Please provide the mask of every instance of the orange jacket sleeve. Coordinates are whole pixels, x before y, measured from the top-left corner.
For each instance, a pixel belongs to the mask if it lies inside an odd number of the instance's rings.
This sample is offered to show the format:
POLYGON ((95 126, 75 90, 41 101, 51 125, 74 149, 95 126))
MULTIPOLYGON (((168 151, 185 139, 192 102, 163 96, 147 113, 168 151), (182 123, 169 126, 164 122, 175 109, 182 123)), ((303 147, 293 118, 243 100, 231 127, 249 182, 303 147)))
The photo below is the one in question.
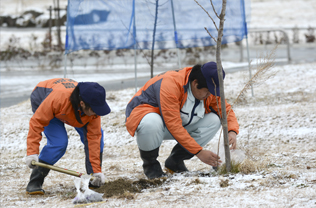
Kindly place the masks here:
POLYGON ((101 167, 101 161, 102 161, 100 157, 100 150, 101 136, 102 138, 101 131, 101 119, 99 115, 98 117, 92 120, 87 126, 88 150, 89 148, 89 160, 90 162, 94 173, 102 172, 101 167))

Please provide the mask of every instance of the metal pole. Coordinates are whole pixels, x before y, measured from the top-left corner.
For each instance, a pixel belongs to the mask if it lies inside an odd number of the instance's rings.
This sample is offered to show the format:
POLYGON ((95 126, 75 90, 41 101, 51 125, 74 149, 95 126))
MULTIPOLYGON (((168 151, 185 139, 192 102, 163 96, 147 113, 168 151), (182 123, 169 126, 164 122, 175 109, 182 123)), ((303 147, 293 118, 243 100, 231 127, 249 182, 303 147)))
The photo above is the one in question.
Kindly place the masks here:
POLYGON ((287 52, 288 62, 291 62, 290 48, 290 44, 288 35, 287 34, 284 30, 280 29, 273 29, 268 28, 266 29, 249 29, 249 32, 264 32, 277 31, 282 32, 286 40, 287 48, 287 52))
POLYGON ((158 0, 156 0, 156 4, 155 17, 154 27, 153 36, 152 46, 151 57, 151 78, 153 78, 153 71, 154 55, 154 50, 155 40, 156 26, 157 22, 158 8, 158 0))
POLYGON ((65 54, 64 65, 64 78, 67 78, 67 54, 65 54))
POLYGON ((52 49, 52 6, 50 6, 49 9, 49 46, 51 52, 52 49))
MULTIPOLYGON (((252 77, 252 74, 250 64, 249 46, 248 41, 248 35, 246 19, 245 8, 244 0, 240 0, 242 1, 243 9, 244 20, 245 34, 246 38, 247 50, 248 63, 249 71, 249 81, 252 77)), ((252 97, 254 97, 254 95, 253 86, 251 82, 251 87, 252 97)))
MULTIPOLYGON (((249 50, 248 39, 247 35, 246 33, 246 37, 247 49, 247 55, 248 61, 249 75, 249 81, 252 77, 252 73, 251 71, 250 60, 249 50)), ((252 97, 254 97, 254 92, 252 83, 251 82, 251 87, 252 97)))
POLYGON ((180 53, 178 45, 178 39, 176 25, 175 20, 174 9, 173 0, 169 1, 171 2, 172 13, 173 19, 174 30, 175 40, 177 51, 178 61, 178 65, 180 69, 181 67, 181 63, 180 59, 181 61, 180 53))
POLYGON ((244 58, 243 55, 243 47, 242 40, 239 42, 240 46, 239 44, 240 50, 240 62, 242 62, 244 58))
POLYGON ((133 30, 134 46, 134 58, 135 74, 135 93, 137 93, 137 50, 136 33, 136 22, 135 18, 136 20, 135 4, 135 0, 133 0, 133 14, 134 12, 133 17, 133 30))
POLYGON ((58 46, 60 51, 62 49, 61 42, 61 37, 60 22, 60 13, 59 0, 57 0, 57 26, 58 42, 58 46))
POLYGON ((68 22, 69 18, 68 14, 69 16, 68 8, 66 7, 67 18, 66 22, 67 20, 66 25, 66 29, 65 44, 65 49, 64 54, 65 52, 64 68, 64 78, 66 78, 67 74, 67 59, 68 55, 67 57, 68 43, 68 28, 69 24, 68 22))

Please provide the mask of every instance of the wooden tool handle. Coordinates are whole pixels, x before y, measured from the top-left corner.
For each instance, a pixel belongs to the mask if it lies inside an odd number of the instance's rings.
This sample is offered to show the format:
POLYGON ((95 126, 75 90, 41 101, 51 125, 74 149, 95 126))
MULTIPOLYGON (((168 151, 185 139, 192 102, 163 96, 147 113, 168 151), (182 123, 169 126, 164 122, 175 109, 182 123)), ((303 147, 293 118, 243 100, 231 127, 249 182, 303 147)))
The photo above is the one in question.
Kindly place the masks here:
MULTIPOLYGON (((75 177, 80 177, 85 174, 71 170, 65 169, 66 168, 62 168, 55 166, 49 165, 44 163, 33 161, 32 160, 32 165, 40 166, 41 167, 46 168, 57 171, 63 173, 70 175, 77 176, 75 177)), ((93 180, 94 178, 92 175, 90 180, 93 180)))

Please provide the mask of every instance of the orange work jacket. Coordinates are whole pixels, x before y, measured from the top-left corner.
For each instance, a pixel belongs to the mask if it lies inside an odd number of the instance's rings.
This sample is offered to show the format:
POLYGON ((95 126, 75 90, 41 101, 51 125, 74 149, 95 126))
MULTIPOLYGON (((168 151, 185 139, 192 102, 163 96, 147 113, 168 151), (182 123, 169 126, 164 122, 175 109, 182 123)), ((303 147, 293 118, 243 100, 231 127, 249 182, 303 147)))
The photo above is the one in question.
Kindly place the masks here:
MULTIPOLYGON (((169 71, 156 76, 148 81, 133 97, 129 102, 126 109, 126 127, 131 136, 134 136, 136 130, 140 122, 145 115, 149 113, 156 113, 161 115, 164 123, 171 134, 186 150, 193 154, 196 154, 203 149, 189 134, 186 129, 182 125, 182 121, 180 115, 180 111, 187 99, 187 92, 189 85, 189 77, 192 67, 186 67, 181 70, 169 71)), ((210 95, 207 99, 204 100, 205 112, 206 114, 212 112, 216 113, 216 115, 219 111, 221 116, 221 104, 220 97, 217 97, 219 109, 217 106, 216 98, 214 95, 210 95)), ((235 114, 233 110, 230 111, 231 105, 226 102, 226 113, 230 112, 227 117, 228 127, 228 131, 235 131, 238 135, 239 131, 239 126, 235 114)))
POLYGON ((83 116, 79 110, 79 115, 81 115, 82 124, 77 121, 74 112, 74 110, 70 101, 70 96, 74 89, 78 83, 70 79, 56 78, 40 82, 36 87, 35 87, 31 96, 32 108, 34 113, 29 123, 29 130, 27 138, 27 155, 39 154, 39 148, 42 137, 41 133, 44 131, 44 127, 48 126, 50 122, 54 117, 69 125, 75 127, 80 128, 87 125, 87 135, 89 156, 89 160, 92 167, 93 173, 102 172, 101 169, 100 146, 102 133, 101 130, 101 121, 100 116, 88 116, 83 114, 83 116))

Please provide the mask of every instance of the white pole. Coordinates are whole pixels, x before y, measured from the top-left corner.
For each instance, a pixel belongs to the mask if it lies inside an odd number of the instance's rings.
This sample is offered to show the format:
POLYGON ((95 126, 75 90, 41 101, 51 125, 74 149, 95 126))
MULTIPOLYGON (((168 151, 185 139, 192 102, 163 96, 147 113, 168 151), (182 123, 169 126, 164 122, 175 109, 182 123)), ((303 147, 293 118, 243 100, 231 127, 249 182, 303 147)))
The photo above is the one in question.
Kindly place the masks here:
POLYGON ((134 50, 134 58, 135 72, 135 93, 137 93, 137 49, 135 45, 134 50))
POLYGON ((65 54, 64 65, 64 78, 67 78, 67 54, 65 54))
MULTIPOLYGON (((246 37, 247 53, 248 60, 249 74, 249 79, 253 78, 252 77, 252 74, 250 64, 249 46, 248 41, 248 35, 247 24, 246 20, 245 5, 244 0, 242 0, 243 7, 244 19, 245 33, 246 37)), ((251 87, 252 97, 254 97, 254 95, 253 86, 251 82, 251 87)))
MULTIPOLYGON (((251 71, 250 60, 249 50, 248 39, 247 34, 246 35, 247 50, 247 55, 248 61, 249 75, 249 79, 253 78, 252 77, 252 73, 251 71)), ((254 97, 254 92, 252 83, 251 82, 251 87, 252 97, 254 97)))

